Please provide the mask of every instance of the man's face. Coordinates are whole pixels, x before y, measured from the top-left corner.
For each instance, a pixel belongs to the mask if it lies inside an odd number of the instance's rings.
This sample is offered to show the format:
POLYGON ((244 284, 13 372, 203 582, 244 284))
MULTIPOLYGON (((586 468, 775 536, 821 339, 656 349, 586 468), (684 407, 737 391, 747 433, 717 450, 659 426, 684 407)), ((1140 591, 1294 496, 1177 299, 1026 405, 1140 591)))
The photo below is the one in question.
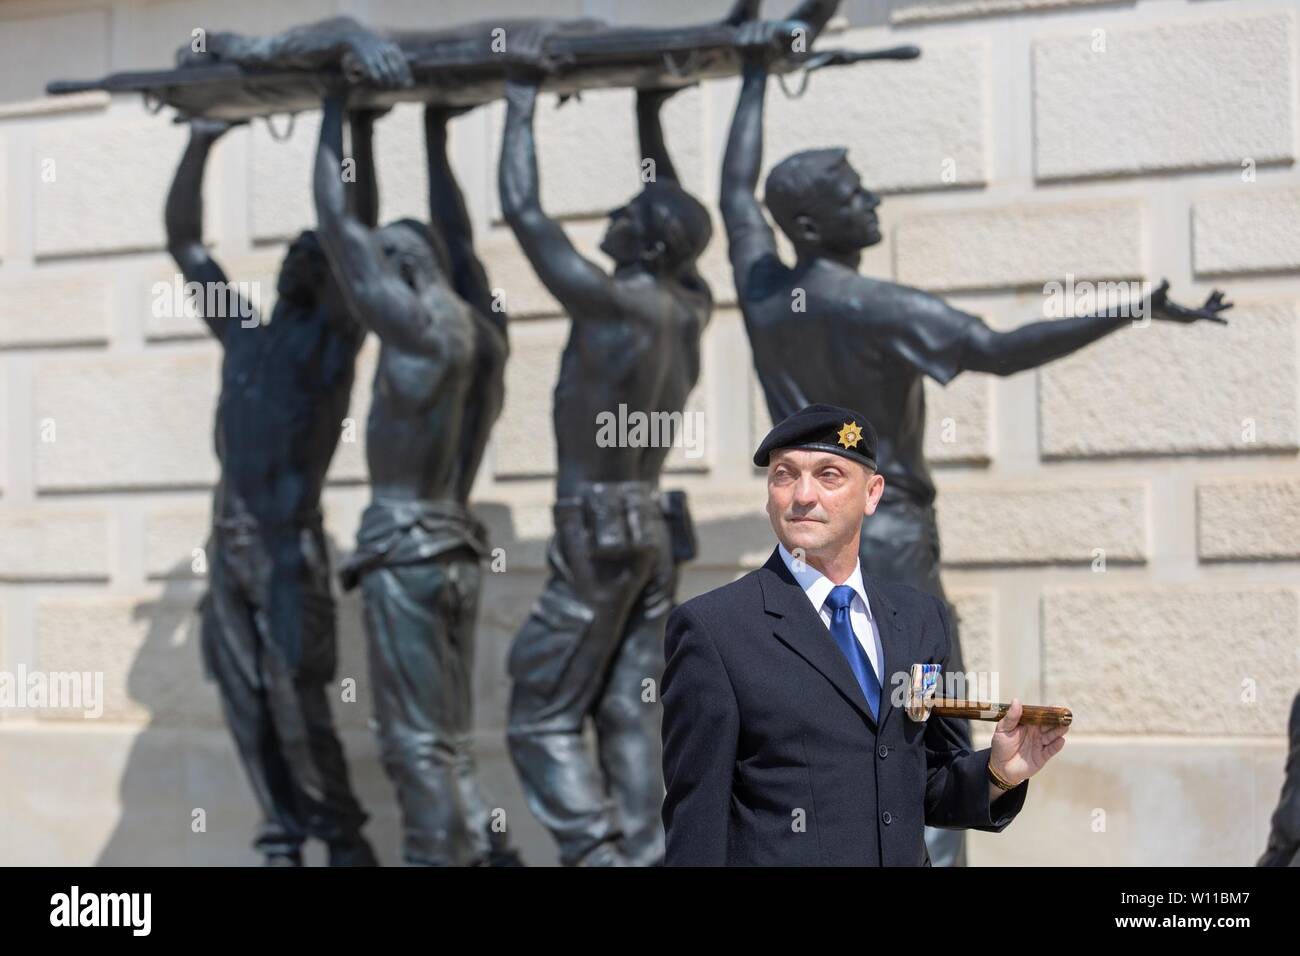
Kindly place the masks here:
POLYGON ((858 175, 845 160, 828 177, 828 201, 824 208, 828 211, 820 217, 821 240, 829 248, 842 251, 853 251, 877 244, 882 238, 876 210, 880 204, 879 198, 864 187, 858 175))
POLYGON ((859 535, 863 516, 873 514, 884 487, 884 479, 857 462, 835 454, 813 450, 783 449, 772 452, 769 460, 767 510, 774 532, 788 550, 802 549, 803 553, 812 557, 834 554, 859 535))

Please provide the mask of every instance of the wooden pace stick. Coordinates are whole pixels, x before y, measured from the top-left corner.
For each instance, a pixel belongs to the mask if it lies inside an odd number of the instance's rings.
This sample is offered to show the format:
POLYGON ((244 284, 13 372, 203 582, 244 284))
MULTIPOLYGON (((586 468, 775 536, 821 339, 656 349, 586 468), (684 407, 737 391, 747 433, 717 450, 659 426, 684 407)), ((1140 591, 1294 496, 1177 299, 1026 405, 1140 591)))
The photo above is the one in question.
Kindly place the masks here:
MULTIPOLYGON (((990 721, 998 721, 1006 715, 1011 705, 1007 703, 991 703, 954 699, 933 699, 928 706, 929 713, 946 717, 990 721)), ((1065 726, 1072 723, 1072 713, 1069 708, 1058 706, 1023 704, 1019 724, 1047 727, 1065 726)))
MULTIPOLYGON (((1010 704, 937 697, 941 667, 935 664, 912 664, 910 670, 909 679, 906 683, 903 708, 912 721, 925 722, 934 712, 944 717, 990 721, 1000 721, 1010 710, 1010 704)), ((1071 725, 1072 713, 1069 708, 1058 706, 1022 704, 1021 724, 1050 728, 1071 725)))

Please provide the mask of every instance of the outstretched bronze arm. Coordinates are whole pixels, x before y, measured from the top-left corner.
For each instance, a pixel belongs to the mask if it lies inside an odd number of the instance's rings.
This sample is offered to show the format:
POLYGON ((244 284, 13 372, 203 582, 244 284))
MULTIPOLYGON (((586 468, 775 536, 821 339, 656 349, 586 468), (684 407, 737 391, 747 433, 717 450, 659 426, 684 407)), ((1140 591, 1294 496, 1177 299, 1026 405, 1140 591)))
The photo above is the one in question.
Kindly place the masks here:
POLYGON ((663 132, 661 112, 663 104, 679 90, 678 89, 638 90, 636 102, 640 151, 643 162, 650 159, 653 163, 654 178, 675 182, 680 180, 667 148, 663 132))
POLYGON ((427 330, 414 318, 421 313, 420 303, 415 294, 389 267, 370 230, 348 209, 341 174, 343 99, 337 94, 325 99, 313 180, 319 238, 333 275, 353 315, 385 341, 415 350, 430 348, 427 330))
MULTIPOLYGON (((961 362, 962 370, 987 372, 1003 376, 1038 367, 1070 354, 1132 322, 1136 309, 1113 307, 1089 316, 1030 322, 1007 332, 998 332, 981 323, 976 326, 967 342, 961 362)), ((1232 307, 1218 290, 1213 291, 1199 308, 1191 308, 1177 304, 1168 298, 1166 281, 1141 302, 1141 314, 1159 320, 1186 323, 1205 321, 1227 324, 1220 314, 1232 307)))
POLYGON ((540 200, 540 186, 537 167, 534 121, 538 80, 514 75, 506 84, 507 110, 500 162, 499 184, 502 212, 538 276, 551 293, 576 317, 590 315, 601 310, 609 299, 609 278, 601 269, 577 252, 563 229, 543 211, 540 200))
POLYGON ((768 70, 761 63, 747 63, 744 69, 741 89, 724 155, 720 196, 721 211, 729 232, 734 228, 755 225, 755 216, 761 220, 762 214, 756 195, 763 154, 763 118, 768 70))
POLYGON ((443 237, 450 259, 453 286, 457 294, 485 316, 495 321, 504 331, 507 317, 499 308, 494 310, 494 302, 486 272, 474 249, 472 223, 460 188, 448 156, 447 122, 462 111, 430 104, 425 110, 424 119, 431 224, 443 237))
MULTIPOLYGON (((642 164, 647 160, 652 162, 654 180, 680 184, 680 179, 667 147, 662 124, 662 106, 681 88, 662 88, 651 90, 638 90, 636 103, 638 134, 642 164)), ((693 262, 685 266, 681 273, 682 280, 690 287, 702 294, 712 297, 712 291, 699 273, 698 264, 693 262)))
POLYGON ((349 209, 362 224, 372 229, 377 227, 380 215, 380 202, 373 144, 375 122, 384 111, 356 110, 349 113, 351 133, 351 157, 354 162, 355 179, 347 184, 346 194, 349 209))
MULTIPOLYGON (((190 122, 190 140, 179 164, 167 197, 164 217, 169 251, 187 283, 198 283, 206 288, 216 282, 228 289, 228 277, 203 243, 202 183, 212 146, 232 125, 220 120, 196 119, 190 122)), ((212 315, 201 309, 209 297, 205 295, 198 298, 204 321, 215 336, 221 341, 232 318, 257 316, 250 303, 223 296, 221 300, 235 304, 237 315, 212 315)))
POLYGON ((719 204, 728 238, 730 260, 738 289, 745 284, 750 267, 761 257, 777 254, 775 236, 756 197, 763 156, 763 121, 768 73, 767 60, 770 56, 765 25, 761 23, 746 23, 741 29, 746 51, 741 87, 723 160, 719 204))

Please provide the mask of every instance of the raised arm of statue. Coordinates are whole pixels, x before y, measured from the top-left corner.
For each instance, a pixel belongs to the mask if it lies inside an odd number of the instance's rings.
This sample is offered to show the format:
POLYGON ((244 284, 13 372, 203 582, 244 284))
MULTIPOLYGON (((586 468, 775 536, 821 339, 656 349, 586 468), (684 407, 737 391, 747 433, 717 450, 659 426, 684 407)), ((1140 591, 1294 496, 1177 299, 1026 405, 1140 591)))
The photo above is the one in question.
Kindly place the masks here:
MULTIPOLYGON (((232 125, 220 120, 195 119, 190 121, 190 139, 176 172, 167 198, 164 217, 169 251, 187 283, 198 283, 206 289, 210 284, 219 283, 232 297, 226 274, 203 243, 202 182, 212 146, 232 125)), ((211 297, 205 294, 199 297, 202 317, 215 337, 222 340, 231 319, 257 318, 251 303, 235 299, 235 310, 227 309, 229 315, 209 314, 201 308, 211 297)), ((231 301, 220 296, 222 302, 231 301)))
POLYGON ((599 312, 606 306, 612 307, 610 281, 605 272, 578 252, 562 228, 543 211, 540 200, 540 186, 537 167, 534 118, 538 86, 536 79, 514 75, 506 84, 507 109, 500 166, 499 184, 502 212, 538 276, 551 293, 575 315, 584 316, 599 312))

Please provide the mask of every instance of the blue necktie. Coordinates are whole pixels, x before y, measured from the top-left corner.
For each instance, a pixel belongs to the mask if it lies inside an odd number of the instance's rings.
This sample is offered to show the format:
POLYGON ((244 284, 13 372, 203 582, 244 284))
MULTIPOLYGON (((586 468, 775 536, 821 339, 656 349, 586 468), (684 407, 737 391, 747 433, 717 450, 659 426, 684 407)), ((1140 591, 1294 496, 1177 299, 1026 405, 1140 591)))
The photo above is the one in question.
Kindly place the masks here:
POLYGON ((878 710, 881 687, 869 658, 854 633, 851 624, 850 607, 856 594, 854 588, 840 584, 832 589, 825 602, 831 610, 830 632, 840 649, 847 659, 868 703, 873 719, 878 721, 878 710))

